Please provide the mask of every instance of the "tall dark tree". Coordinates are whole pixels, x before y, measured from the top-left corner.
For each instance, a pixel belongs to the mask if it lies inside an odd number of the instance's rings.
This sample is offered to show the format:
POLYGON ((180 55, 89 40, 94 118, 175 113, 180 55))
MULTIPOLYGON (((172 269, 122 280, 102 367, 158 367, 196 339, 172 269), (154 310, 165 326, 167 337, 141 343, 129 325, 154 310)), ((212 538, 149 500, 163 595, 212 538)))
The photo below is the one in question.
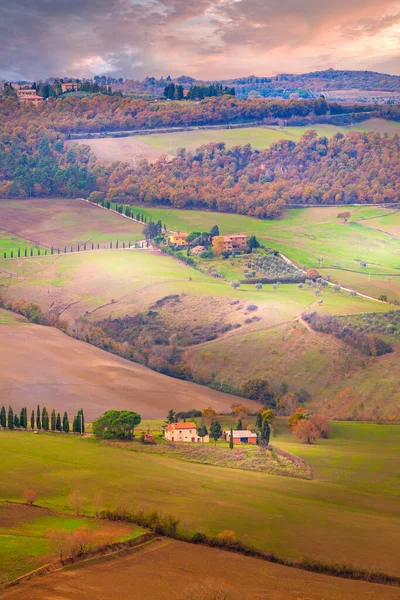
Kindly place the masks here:
POLYGON ((42 424, 43 430, 48 431, 50 426, 48 413, 46 408, 44 408, 42 414, 42 424))
POLYGON ((233 438, 233 431, 231 427, 230 434, 230 438, 229 445, 230 449, 233 449, 234 445, 233 438))
POLYGON ((241 418, 238 419, 238 420, 236 429, 239 430, 243 430, 243 423, 241 418))
POLYGON ((60 432, 62 431, 62 426, 60 413, 57 413, 57 415, 55 425, 55 429, 60 432))
POLYGON ((14 415, 14 426, 17 428, 21 427, 20 426, 20 421, 18 416, 16 412, 14 415))
POLYGON ((218 439, 222 436, 222 428, 220 423, 218 420, 214 420, 211 424, 210 429, 210 434, 211 436, 214 440, 214 447, 216 447, 216 443, 218 439))
POLYGON ((211 228, 210 233, 210 237, 215 237, 220 235, 219 229, 218 225, 215 225, 211 228))
POLYGON ((19 419, 20 425, 23 429, 25 426, 25 411, 23 407, 20 412, 20 417, 19 419))
POLYGON ((14 414, 12 409, 10 405, 8 411, 8 413, 7 424, 9 429, 13 429, 14 427, 14 414))
POLYGON ((268 447, 270 439, 270 425, 266 419, 263 424, 260 436, 260 445, 265 446, 263 447, 268 447))
POLYGON ((33 409, 32 408, 31 417, 31 429, 34 430, 35 426, 35 413, 33 409))
POLYGON ((36 421, 36 425, 37 429, 41 430, 41 414, 39 405, 37 405, 36 421))
POLYGON ((2 427, 6 427, 7 423, 6 415, 6 411, 4 406, 1 407, 0 416, 0 424, 2 427))
POLYGON ((69 433, 70 427, 69 423, 68 416, 67 412, 64 412, 63 419, 63 430, 65 433, 69 433))
POLYGON ((53 408, 51 415, 51 430, 54 431, 55 431, 56 427, 56 414, 54 409, 53 408))

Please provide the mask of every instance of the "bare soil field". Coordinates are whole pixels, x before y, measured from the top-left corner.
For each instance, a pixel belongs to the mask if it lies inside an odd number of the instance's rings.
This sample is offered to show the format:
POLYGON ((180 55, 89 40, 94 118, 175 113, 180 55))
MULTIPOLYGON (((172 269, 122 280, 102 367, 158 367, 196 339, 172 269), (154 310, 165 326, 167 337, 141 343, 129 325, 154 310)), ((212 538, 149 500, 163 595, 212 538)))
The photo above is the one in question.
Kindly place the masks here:
MULTIPOLYGON (((232 403, 239 401, 236 396, 221 393, 189 382, 173 379, 74 339, 53 328, 30 324, 20 323, 16 325, 0 325, 0 363, 2 367, 2 379, 0 385, 0 404, 11 404, 17 411, 27 405, 31 410, 37 403, 58 411, 66 411, 71 415, 83 406, 88 420, 95 419, 109 408, 135 410, 144 418, 164 418, 169 408, 173 407, 177 411, 211 406, 222 412, 229 412, 232 403)), ((251 400, 245 403, 256 406, 251 400)))
POLYGON ((127 598, 138 600, 158 599, 163 600, 290 600, 354 600, 359 597, 368 600, 391 600, 399 597, 399 590, 385 586, 351 581, 312 573, 268 563, 260 560, 205 547, 190 545, 176 541, 161 539, 114 559, 101 559, 85 565, 84 563, 6 590, 1 597, 16 600, 74 600, 78 599, 93 600, 112 600, 127 598))
MULTIPOLYGON (((76 144, 81 144, 89 146, 94 154, 101 160, 107 162, 122 161, 134 166, 141 160, 146 159, 151 163, 156 161, 164 152, 150 146, 146 142, 146 136, 136 137, 131 136, 129 137, 118 137, 114 138, 110 137, 95 139, 76 139, 67 142, 67 145, 72 146, 76 144)), ((165 154, 172 159, 174 155, 166 152, 165 154)))
POLYGON ((1 215, 0 230, 16 235, 32 243, 38 244, 49 247, 53 246, 63 248, 67 245, 69 251, 71 244, 75 249, 78 244, 96 242, 102 247, 108 247, 111 240, 129 241, 142 238, 141 230, 142 226, 134 221, 126 218, 122 218, 116 214, 77 199, 46 198, 42 199, 16 200, 0 199, 0 207, 1 215))

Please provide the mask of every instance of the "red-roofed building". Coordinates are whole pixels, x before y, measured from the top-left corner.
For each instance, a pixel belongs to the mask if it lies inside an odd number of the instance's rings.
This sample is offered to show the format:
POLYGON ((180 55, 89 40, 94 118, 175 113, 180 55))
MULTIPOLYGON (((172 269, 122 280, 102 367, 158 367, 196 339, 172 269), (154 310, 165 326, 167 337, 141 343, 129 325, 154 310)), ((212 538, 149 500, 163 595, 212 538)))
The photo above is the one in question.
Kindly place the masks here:
POLYGON ((193 422, 179 422, 177 423, 168 423, 165 429, 165 439, 174 442, 186 442, 199 443, 203 441, 203 438, 205 443, 209 442, 209 437, 208 435, 202 438, 197 434, 197 425, 193 422))

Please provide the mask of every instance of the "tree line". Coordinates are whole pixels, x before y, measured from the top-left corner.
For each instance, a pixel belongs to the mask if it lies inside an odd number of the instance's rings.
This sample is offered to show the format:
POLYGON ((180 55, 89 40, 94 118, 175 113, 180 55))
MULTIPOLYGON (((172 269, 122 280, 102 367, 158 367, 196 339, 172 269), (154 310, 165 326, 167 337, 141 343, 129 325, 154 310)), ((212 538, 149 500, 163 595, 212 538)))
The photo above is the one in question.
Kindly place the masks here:
MULTIPOLYGON (((38 404, 36 410, 32 409, 29 421, 28 416, 27 408, 23 407, 19 413, 9 406, 7 412, 4 404, 0 410, 0 426, 9 430, 18 429, 28 429, 29 425, 31 430, 55 431, 69 433, 70 431, 70 425, 68 415, 66 410, 61 418, 61 413, 57 412, 53 409, 50 415, 45 406, 41 410, 38 404)), ((74 417, 72 427, 72 432, 84 434, 85 430, 85 426, 83 409, 80 409, 74 417)))
POLYGON ((171 82, 166 85, 164 89, 164 97, 170 100, 202 100, 209 97, 219 97, 224 95, 235 96, 235 88, 231 87, 223 86, 219 83, 207 85, 191 85, 185 94, 183 85, 171 82))
POLYGON ((319 137, 315 131, 307 131, 297 144, 290 140, 281 141, 262 151, 252 149, 250 145, 227 148, 224 143, 213 143, 202 146, 194 152, 181 150, 173 162, 161 159, 151 165, 144 159, 136 168, 124 163, 104 164, 93 156, 89 148, 85 146, 64 147, 63 141, 50 134, 41 139, 37 137, 24 141, 15 137, 0 136, 0 196, 13 198, 35 196, 83 197, 109 208, 116 202, 118 212, 134 217, 131 207, 123 209, 122 204, 162 205, 177 208, 194 208, 236 213, 262 218, 274 218, 281 215, 286 204, 307 204, 396 203, 400 195, 400 138, 398 134, 390 137, 374 133, 361 133, 353 131, 345 135, 337 133, 329 140, 325 137, 319 137))

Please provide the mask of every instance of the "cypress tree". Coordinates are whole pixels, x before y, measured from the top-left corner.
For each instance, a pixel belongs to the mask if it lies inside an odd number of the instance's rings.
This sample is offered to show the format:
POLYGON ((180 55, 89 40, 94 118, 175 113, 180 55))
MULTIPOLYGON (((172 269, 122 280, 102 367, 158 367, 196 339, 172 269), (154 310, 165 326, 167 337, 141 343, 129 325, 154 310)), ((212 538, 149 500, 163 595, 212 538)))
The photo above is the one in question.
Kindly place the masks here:
POLYGON ((112 241, 110 241, 110 249, 112 249, 112 241))
POLYGON ((38 248, 38 256, 40 256, 40 248, 38 248))
POLYGON ((67 251, 67 249, 65 245, 64 247, 64 253, 68 252, 67 251))
POLYGON ((262 428, 262 416, 261 412, 259 412, 257 413, 256 422, 256 427, 260 429, 262 428))
POLYGON ((30 255, 32 258, 33 254, 33 248, 31 248, 30 251, 30 255))
POLYGON ((77 431, 77 417, 75 416, 73 420, 73 425, 72 429, 75 434, 77 431))
POLYGON ((20 252, 20 248, 18 248, 18 258, 20 258, 21 253, 20 252))
POLYGON ((7 424, 9 429, 13 429, 14 427, 14 415, 12 409, 10 405, 8 411, 8 415, 7 424))
POLYGON ((20 422, 19 418, 17 414, 15 414, 14 417, 14 426, 17 428, 21 427, 20 426, 20 422))
POLYGON ((77 433, 81 433, 81 429, 82 423, 80 411, 79 410, 76 416, 76 431, 77 433))
POLYGON ((61 418, 60 413, 57 413, 56 423, 55 424, 55 428, 56 430, 61 432, 62 431, 61 418))
POLYGON ((233 431, 231 427, 230 434, 230 440, 229 445, 230 449, 233 449, 234 445, 233 442, 233 431))
POLYGON ((242 430, 243 428, 242 418, 241 420, 239 417, 237 424, 237 430, 242 430))
POLYGON ((56 427, 56 416, 55 411, 53 408, 51 415, 51 430, 54 431, 55 431, 56 427))
POLYGON ((47 411, 46 407, 43 407, 42 412, 42 426, 44 429, 43 424, 44 418, 47 412, 47 411))
POLYGON ((51 255, 53 255, 53 245, 51 248, 51 255))
POLYGON ((35 426, 35 414, 33 409, 32 408, 31 417, 31 429, 34 430, 35 426))
POLYGON ((81 423, 81 430, 83 434, 85 431, 85 425, 83 409, 81 407, 80 411, 81 423))
POLYGON ((84 251, 86 251, 86 242, 84 245, 84 251))
POLYGON ((116 249, 118 249, 118 239, 116 242, 116 249))
POLYGON ((5 251, 3 254, 3 258, 6 259, 7 257, 7 255, 5 251))
POLYGON ((69 423, 67 412, 64 412, 63 421, 63 430, 65 433, 69 433, 70 428, 69 423))
POLYGON ((23 407, 20 412, 20 417, 19 419, 20 425, 23 429, 25 426, 25 412, 23 407))
POLYGON ((11 258, 13 258, 13 252, 11 249, 11 258))
POLYGON ((47 411, 46 409, 46 411, 43 420, 43 429, 46 431, 50 430, 49 429, 49 417, 47 411))
POLYGON ((261 435, 261 445, 266 447, 269 445, 270 437, 270 426, 268 422, 269 421, 265 421, 262 428, 261 435))
POLYGON ((60 248, 58 248, 58 256, 60 253, 60 248))
POLYGON ((0 423, 2 427, 6 427, 7 423, 6 416, 6 411, 4 406, 1 407, 0 418, 0 423))
POLYGON ((27 409, 25 406, 24 411, 24 428, 27 429, 28 425, 27 409))
POLYGON ((80 250, 80 246, 78 243, 77 251, 79 252, 80 250))
POLYGON ((25 246, 24 255, 26 258, 27 256, 27 249, 25 246))
POLYGON ((47 249, 45 249, 45 256, 47 256, 47 249))
POLYGON ((94 248, 94 243, 92 241, 92 251, 94 248))
POLYGON ((37 429, 41 430, 41 425, 40 408, 38 404, 37 407, 36 424, 37 429))

